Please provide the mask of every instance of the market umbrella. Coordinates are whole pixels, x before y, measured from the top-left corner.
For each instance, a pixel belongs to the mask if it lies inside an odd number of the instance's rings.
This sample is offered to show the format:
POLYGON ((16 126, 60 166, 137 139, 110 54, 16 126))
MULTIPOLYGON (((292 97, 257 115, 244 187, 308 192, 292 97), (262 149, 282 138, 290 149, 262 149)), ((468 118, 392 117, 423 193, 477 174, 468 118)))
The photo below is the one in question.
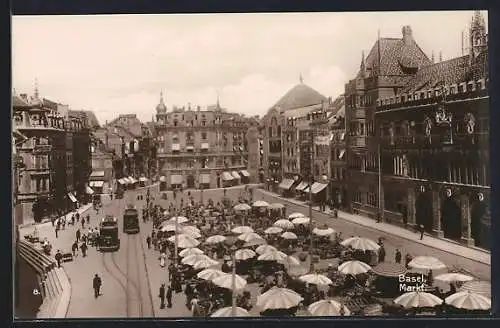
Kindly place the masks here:
POLYGON ((205 241, 205 243, 210 244, 216 244, 224 242, 226 239, 226 237, 221 235, 215 235, 208 237, 205 241))
POLYGON ((236 211, 246 211, 251 210, 251 206, 247 204, 243 203, 241 203, 236 205, 232 208, 236 211))
POLYGON ((306 217, 300 217, 293 219, 292 222, 295 225, 305 225, 310 223, 310 218, 306 217))
POLYGON ((474 278, 468 275, 463 274, 459 273, 447 273, 436 276, 434 279, 439 281, 448 282, 446 283, 457 282, 466 282, 474 280, 474 278))
POLYGON ((212 317, 234 317, 232 316, 241 317, 247 317, 251 316, 248 311, 240 307, 237 307, 236 306, 234 316, 232 311, 232 307, 231 306, 229 307, 225 307, 218 310, 214 312, 211 316, 212 317))
MULTIPOLYGON (((177 237, 178 243, 178 247, 183 248, 188 248, 197 247, 200 243, 200 242, 188 235, 184 234, 178 234, 177 237)), ((167 240, 172 243, 176 243, 176 235, 169 237, 167 240)))
POLYGON ((308 273, 309 272, 309 268, 304 267, 300 265, 291 265, 291 266, 287 268, 287 272, 290 276, 294 276, 295 277, 304 275, 308 273))
POLYGON ((276 227, 271 227, 266 229, 264 232, 267 234, 278 234, 282 232, 283 230, 282 228, 275 226, 276 227))
POLYGON ((272 252, 264 253, 258 257, 258 260, 265 261, 282 261, 286 260, 287 256, 288 255, 280 251, 274 251, 272 252))
POLYGON ((332 284, 332 280, 325 276, 326 275, 318 274, 307 274, 300 277, 299 278, 301 281, 312 284, 319 285, 327 285, 332 284))
POLYGON ((256 252, 261 255, 265 253, 271 252, 275 252, 278 250, 273 246, 269 245, 265 244, 267 245, 262 245, 256 248, 256 252))
POLYGON ((449 296, 445 300, 445 304, 453 306, 457 308, 469 310, 487 310, 491 309, 491 298, 481 294, 475 293, 468 291, 461 291, 449 296))
POLYGON ((294 219, 300 217, 305 217, 305 215, 301 213, 297 212, 295 212, 289 215, 288 216, 289 219, 294 219))
POLYGON ((294 224, 288 220, 284 219, 279 219, 281 220, 277 220, 273 225, 276 227, 278 227, 284 229, 292 229, 294 228, 294 224))
POLYGON ((407 270, 404 265, 396 263, 388 262, 382 262, 372 268, 372 272, 379 276, 388 277, 398 277, 402 275, 406 274, 407 270))
POLYGON ((167 222, 171 223, 175 223, 176 221, 180 224, 185 223, 189 221, 186 217, 182 216, 177 216, 177 217, 173 217, 168 220, 167 222), (175 219, 177 218, 177 220, 175 219))
POLYGON ((256 201, 251 205, 254 207, 268 207, 269 205, 270 204, 264 201, 256 201))
POLYGON ((181 230, 182 233, 187 235, 191 237, 196 239, 197 238, 201 238, 201 236, 200 232, 196 230, 197 228, 189 226, 185 227, 184 226, 181 230))
POLYGON ((297 239, 298 239, 297 235, 295 233, 291 232, 287 232, 289 231, 286 232, 281 235, 282 238, 290 240, 297 239))
POLYGON ((342 245, 346 247, 350 246, 354 249, 365 251, 377 251, 380 247, 377 243, 372 240, 367 238, 357 237, 351 237, 341 242, 342 245))
POLYGON ((470 282, 465 282, 460 289, 460 291, 470 291, 474 293, 482 294, 491 297, 491 292, 492 290, 491 283, 487 281, 468 281, 470 282))
POLYGON ((186 248, 179 252, 179 256, 183 257, 187 257, 191 255, 200 255, 204 253, 203 251, 197 248, 186 248))
POLYGON ((355 260, 353 261, 348 261, 343 263, 338 267, 338 271, 344 274, 350 274, 355 275, 365 273, 371 270, 371 267, 367 264, 363 262, 355 260))
POLYGON ((253 250, 249 249, 240 249, 235 252, 235 259, 238 260, 245 260, 250 259, 256 256, 256 254, 253 250))
POLYGON ((263 310, 274 309, 287 309, 298 306, 303 299, 301 295, 290 289, 284 288, 280 288, 275 286, 269 290, 257 297, 256 306, 263 310))
POLYGON ((308 308, 309 313, 313 316, 337 316, 346 315, 346 316, 351 314, 350 310, 348 309, 342 304, 334 300, 321 300, 311 304, 308 308))
MULTIPOLYGON (((167 223, 169 224, 164 224, 160 225, 159 230, 163 232, 171 232, 176 231, 176 227, 175 224, 171 224, 171 223, 166 221, 163 223, 167 223)), ((177 232, 180 232, 182 227, 180 226, 177 227, 177 232)))
POLYGON ((317 235, 318 236, 327 236, 331 235, 336 232, 335 231, 334 229, 327 227, 329 228, 324 229, 316 228, 313 229, 313 234, 317 235))
POLYGON ((208 260, 212 260, 210 257, 204 254, 195 254, 184 257, 181 261, 181 263, 193 266, 195 264, 200 261, 208 260))
POLYGON ((234 228, 231 231, 236 234, 242 234, 247 233, 254 232, 254 231, 251 227, 247 226, 238 226, 234 228))
POLYGON ((191 266, 196 270, 209 268, 220 264, 216 261, 209 258, 205 258, 207 259, 202 259, 191 266))
POLYGON ((288 264, 286 265, 292 266, 299 265, 301 264, 299 260, 292 256, 288 256, 284 259, 279 261, 281 263, 288 264))
POLYGON ((262 239, 262 237, 256 233, 254 232, 247 232, 249 233, 244 233, 239 236, 238 235, 238 239, 243 241, 248 242, 254 239, 262 239))
POLYGON ((280 203, 273 203, 269 205, 268 208, 273 210, 277 210, 285 208, 285 205, 284 205, 280 203))
POLYGON ((446 265, 438 259, 434 257, 428 256, 417 256, 408 263, 408 266, 416 269, 431 270, 436 270, 445 269, 446 265))
POLYGON ((434 307, 442 304, 443 300, 436 296, 430 293, 424 292, 408 292, 398 297, 394 301, 394 303, 402 306, 405 308, 413 308, 434 307))
POLYGON ((212 269, 208 268, 210 269, 205 269, 201 271, 197 274, 197 277, 204 280, 211 281, 216 278, 225 274, 227 274, 222 271, 217 269, 212 269))
MULTIPOLYGON (((233 276, 234 275, 229 273, 220 276, 212 280, 213 283, 218 286, 232 290, 233 276)), ((239 275, 235 275, 235 289, 238 290, 244 289, 247 284, 247 281, 239 275)))
POLYGON ((266 244, 266 240, 265 240, 261 238, 255 238, 245 243, 243 247, 251 247, 255 246, 262 245, 266 244))

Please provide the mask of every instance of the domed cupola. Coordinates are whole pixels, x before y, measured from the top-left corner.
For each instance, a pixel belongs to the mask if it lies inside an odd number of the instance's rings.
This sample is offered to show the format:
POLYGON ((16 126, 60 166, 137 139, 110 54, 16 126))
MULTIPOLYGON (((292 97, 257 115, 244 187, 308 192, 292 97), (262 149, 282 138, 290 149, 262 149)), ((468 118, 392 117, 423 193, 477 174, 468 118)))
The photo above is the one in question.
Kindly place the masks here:
POLYGON ((157 114, 165 114, 167 110, 167 108, 164 102, 163 95, 162 91, 160 94, 160 102, 157 106, 156 108, 157 114))

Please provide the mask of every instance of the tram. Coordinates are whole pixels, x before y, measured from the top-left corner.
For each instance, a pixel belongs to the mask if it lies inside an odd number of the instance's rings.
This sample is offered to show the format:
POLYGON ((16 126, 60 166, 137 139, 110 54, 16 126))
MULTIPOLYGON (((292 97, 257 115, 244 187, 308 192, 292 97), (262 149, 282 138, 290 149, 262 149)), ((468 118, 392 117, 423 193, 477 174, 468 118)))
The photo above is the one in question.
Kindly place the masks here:
POLYGON ((110 215, 106 215, 101 221, 100 225, 99 234, 98 246, 100 251, 117 251, 120 247, 120 240, 118 236, 118 222, 116 218, 110 215))
POLYGON ((123 218, 123 232, 129 234, 134 234, 139 233, 140 230, 139 225, 139 213, 137 209, 132 205, 128 205, 128 206, 125 210, 123 218))

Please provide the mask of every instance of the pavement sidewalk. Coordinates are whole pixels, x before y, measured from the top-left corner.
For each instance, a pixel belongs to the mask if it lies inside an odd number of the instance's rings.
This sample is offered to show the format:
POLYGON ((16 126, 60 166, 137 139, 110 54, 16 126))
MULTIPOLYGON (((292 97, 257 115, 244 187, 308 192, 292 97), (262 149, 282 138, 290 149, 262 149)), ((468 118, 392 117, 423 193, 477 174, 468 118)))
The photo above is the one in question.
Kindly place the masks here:
MULTIPOLYGON (((471 260, 488 265, 491 265, 491 253, 482 249, 463 246, 457 242, 445 239, 436 238, 432 236, 426 235, 421 241, 419 234, 403 228, 383 222, 377 223, 375 220, 365 217, 340 211, 338 211, 338 218, 363 226, 397 236, 426 246, 444 251, 449 253, 458 255, 471 260)), ((261 193, 279 199, 283 202, 286 202, 301 206, 307 209, 309 205, 305 202, 293 199, 282 197, 272 192, 261 189, 256 189, 261 193)), ((314 212, 320 212, 319 207, 317 206, 313 207, 314 212)), ((330 214, 332 212, 328 209, 322 213, 330 214)))

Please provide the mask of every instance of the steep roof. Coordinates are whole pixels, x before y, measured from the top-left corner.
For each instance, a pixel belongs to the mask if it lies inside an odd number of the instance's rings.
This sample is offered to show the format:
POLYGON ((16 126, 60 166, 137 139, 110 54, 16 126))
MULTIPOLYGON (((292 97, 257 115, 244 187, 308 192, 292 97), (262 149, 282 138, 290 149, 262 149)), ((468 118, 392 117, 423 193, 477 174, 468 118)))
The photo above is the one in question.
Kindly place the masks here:
POLYGON ((19 96, 15 95, 13 95, 12 98, 12 104, 13 108, 20 108, 18 109, 27 108, 31 108, 32 106, 25 101, 19 96))
MULTIPOLYGON (((374 71, 379 72, 379 75, 398 76, 402 76, 414 73, 414 71, 418 70, 432 63, 425 53, 421 49, 413 39, 406 43, 402 38, 381 38, 375 42, 366 59, 365 64, 367 72, 374 71), (379 57, 380 59, 380 68, 379 65, 379 57)), ((360 76, 362 72, 360 70, 357 76, 360 76)))
POLYGON ((345 96, 343 95, 341 95, 337 97, 330 106, 329 111, 333 114, 331 115, 339 117, 341 116, 345 116, 345 96))
POLYGON ((323 104, 312 104, 314 105, 305 106, 300 108, 296 108, 287 110, 282 114, 284 114, 286 118, 297 118, 304 117, 311 112, 316 111, 319 109, 323 108, 323 104))
POLYGON ((441 84, 453 84, 475 79, 475 80, 488 77, 488 52, 486 51, 476 57, 470 66, 469 55, 467 55, 436 63, 425 67, 418 71, 413 79, 411 79, 402 92, 414 92, 423 89, 434 88, 441 84))
POLYGON ((312 105, 319 104, 324 101, 328 99, 317 91, 303 83, 300 83, 288 91, 272 108, 278 107, 281 111, 285 111, 298 108, 306 107, 312 105))
POLYGON ((78 110, 80 111, 73 110, 69 110, 67 114, 71 117, 80 118, 78 119, 86 120, 88 126, 91 128, 95 129, 100 127, 99 123, 95 115, 92 111, 88 111, 78 110))

